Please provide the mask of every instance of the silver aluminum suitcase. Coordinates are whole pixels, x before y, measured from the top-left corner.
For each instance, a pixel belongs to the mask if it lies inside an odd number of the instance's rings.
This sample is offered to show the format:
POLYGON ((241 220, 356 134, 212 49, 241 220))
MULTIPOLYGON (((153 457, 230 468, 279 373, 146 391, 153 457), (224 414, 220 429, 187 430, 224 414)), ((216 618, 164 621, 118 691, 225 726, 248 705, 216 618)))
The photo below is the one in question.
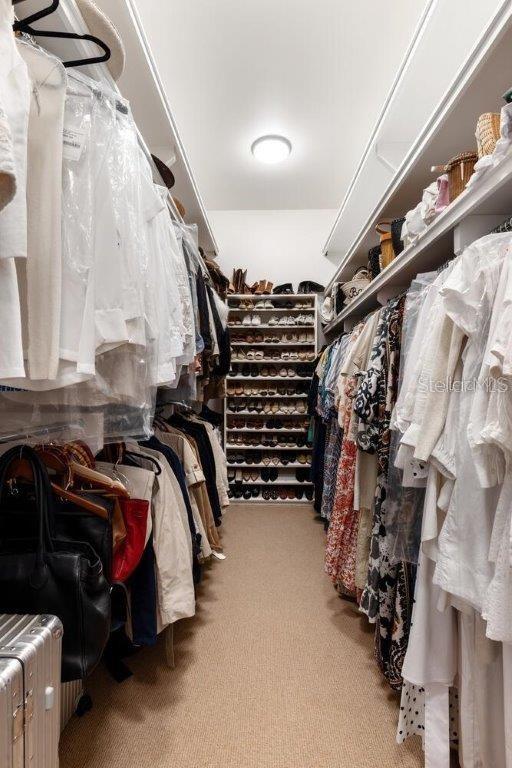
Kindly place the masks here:
POLYGON ((72 681, 62 684, 61 691, 60 727, 62 731, 75 713, 80 710, 81 702, 84 696, 84 690, 82 680, 72 681))
POLYGON ((36 616, 0 614, 0 716, 3 720, 0 725, 0 768, 58 768, 58 747, 60 732, 60 690, 62 631, 62 624, 57 617, 40 615, 36 616))

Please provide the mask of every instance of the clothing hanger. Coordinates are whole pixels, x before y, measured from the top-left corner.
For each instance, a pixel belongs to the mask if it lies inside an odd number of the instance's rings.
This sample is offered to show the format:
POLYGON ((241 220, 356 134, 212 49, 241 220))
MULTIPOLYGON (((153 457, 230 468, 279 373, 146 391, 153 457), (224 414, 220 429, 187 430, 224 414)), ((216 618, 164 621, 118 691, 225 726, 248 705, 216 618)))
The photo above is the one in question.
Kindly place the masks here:
MULTIPOLYGON (((56 496, 64 500, 68 501, 89 512, 105 519, 108 519, 108 512, 101 506, 88 499, 78 495, 62 487, 57 483, 51 481, 51 487, 56 496)), ((5 479, 11 481, 25 480, 33 484, 34 478, 32 468, 30 464, 26 459, 21 458, 12 462, 5 479)), ((43 455, 42 459, 46 465, 43 455)))
MULTIPOLYGON (((140 468, 143 468, 140 463, 137 463, 136 459, 140 459, 142 455, 128 450, 125 450, 124 457, 130 458, 134 463, 134 465, 140 468)), ((162 473, 161 467, 157 460, 153 457, 144 455, 144 460, 154 465, 155 469, 155 475, 158 476, 162 473)))
POLYGON ((99 490, 105 492, 123 496, 129 495, 123 484, 118 481, 114 480, 85 464, 81 463, 74 457, 72 452, 67 454, 60 446, 51 444, 47 445, 43 445, 36 447, 36 449, 44 462, 47 466, 66 478, 64 487, 68 489, 75 485, 77 479, 97 487, 91 490, 99 490))
MULTIPOLYGON (((110 48, 101 40, 95 36, 88 34, 80 34, 72 32, 36 30, 32 26, 33 23, 54 13, 59 8, 60 0, 52 0, 50 5, 30 15, 24 19, 16 20, 13 25, 14 32, 23 32, 31 35, 35 37, 43 37, 63 39, 70 39, 90 41, 102 49, 104 53, 100 56, 92 57, 85 59, 80 59, 63 62, 65 68, 107 62, 111 56, 110 48)), ((17 0, 18 3, 24 0, 17 0)))
POLYGON ((96 491, 100 490, 105 493, 123 497, 129 497, 129 493, 121 482, 113 479, 102 473, 71 460, 70 465, 73 475, 73 480, 77 477, 86 482, 96 486, 96 487, 89 490, 96 491))

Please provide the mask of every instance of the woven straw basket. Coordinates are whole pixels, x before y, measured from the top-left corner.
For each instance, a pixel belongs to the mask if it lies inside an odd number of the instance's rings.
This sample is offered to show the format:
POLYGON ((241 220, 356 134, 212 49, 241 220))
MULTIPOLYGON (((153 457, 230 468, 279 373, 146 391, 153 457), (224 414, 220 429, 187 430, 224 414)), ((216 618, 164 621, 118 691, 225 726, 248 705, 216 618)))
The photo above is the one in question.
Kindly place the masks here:
POLYGON ((471 152, 464 152, 451 159, 446 166, 444 171, 448 173, 449 181, 449 198, 451 202, 457 198, 464 190, 469 180, 473 173, 475 165, 478 159, 477 153, 471 152))
POLYGON ((478 154, 479 158, 493 153, 500 135, 500 113, 483 113, 478 119, 475 134, 477 142, 478 154))

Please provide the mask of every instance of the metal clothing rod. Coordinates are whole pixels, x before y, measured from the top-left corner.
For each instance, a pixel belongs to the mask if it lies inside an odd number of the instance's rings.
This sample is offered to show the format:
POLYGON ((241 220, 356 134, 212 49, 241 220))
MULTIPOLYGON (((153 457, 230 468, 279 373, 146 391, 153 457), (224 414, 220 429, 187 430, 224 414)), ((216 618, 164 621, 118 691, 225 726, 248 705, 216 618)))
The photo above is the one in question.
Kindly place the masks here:
POLYGON ((45 435, 49 436, 64 429, 74 429, 72 428, 82 429, 85 425, 83 421, 73 423, 65 422, 57 423, 51 426, 39 427, 32 430, 5 435, 0 435, 0 443, 10 442, 16 440, 28 440, 35 437, 40 437, 45 435))

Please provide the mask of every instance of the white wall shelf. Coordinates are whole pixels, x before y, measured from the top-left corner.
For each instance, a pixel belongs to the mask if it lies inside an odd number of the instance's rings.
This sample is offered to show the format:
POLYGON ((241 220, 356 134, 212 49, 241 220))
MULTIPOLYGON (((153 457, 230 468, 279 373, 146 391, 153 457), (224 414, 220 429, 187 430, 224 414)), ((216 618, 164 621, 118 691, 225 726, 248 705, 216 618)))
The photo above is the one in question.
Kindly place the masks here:
MULTIPOLYGON (((487 14, 487 22, 478 26, 478 34, 470 51, 466 50, 464 59, 447 89, 428 119, 424 120, 416 137, 408 143, 402 159, 395 171, 383 168, 384 177, 380 178, 375 167, 362 168, 356 184, 352 186, 351 193, 357 200, 357 212, 350 201, 345 200, 324 248, 330 260, 339 265, 326 290, 329 291, 335 281, 349 280, 357 268, 367 262, 368 250, 379 243, 374 227, 379 220, 402 216, 420 201, 423 188, 436 178, 430 167, 445 162, 459 152, 476 148, 474 133, 477 119, 483 112, 500 110, 502 103, 501 94, 512 85, 512 47, 509 42, 512 23, 512 1, 502 0, 494 3, 488 0, 486 7, 472 8, 470 12, 487 14), (372 194, 372 177, 380 192, 372 194)), ((409 83, 408 88, 408 103, 399 92, 389 121, 397 131, 398 117, 407 113, 407 103, 413 108, 411 87, 409 83)), ((429 268, 437 263, 433 249, 424 253, 429 268)), ((436 12, 450 14, 449 3, 438 4, 436 12)), ((443 244, 439 237, 435 242, 441 254, 443 244)), ((498 213, 502 211, 490 207, 487 212, 498 213)), ((441 17, 429 21, 434 27, 441 17)), ((389 132, 389 126, 383 125, 382 132, 389 132)), ((426 30, 424 44, 432 30, 426 30)), ((417 94, 424 85, 417 84, 417 94)), ((376 135, 380 146, 382 136, 376 135)), ((412 61, 411 72, 415 69, 412 61)))
POLYGON ((457 227, 469 217, 478 216, 506 217, 512 214, 512 154, 498 166, 490 170, 475 187, 467 189, 436 218, 415 244, 407 248, 384 269, 353 302, 348 305, 333 321, 324 328, 324 332, 327 336, 339 329, 348 318, 359 317, 379 306, 378 295, 383 289, 391 287, 407 287, 418 273, 436 268, 454 256, 454 236, 457 227))

